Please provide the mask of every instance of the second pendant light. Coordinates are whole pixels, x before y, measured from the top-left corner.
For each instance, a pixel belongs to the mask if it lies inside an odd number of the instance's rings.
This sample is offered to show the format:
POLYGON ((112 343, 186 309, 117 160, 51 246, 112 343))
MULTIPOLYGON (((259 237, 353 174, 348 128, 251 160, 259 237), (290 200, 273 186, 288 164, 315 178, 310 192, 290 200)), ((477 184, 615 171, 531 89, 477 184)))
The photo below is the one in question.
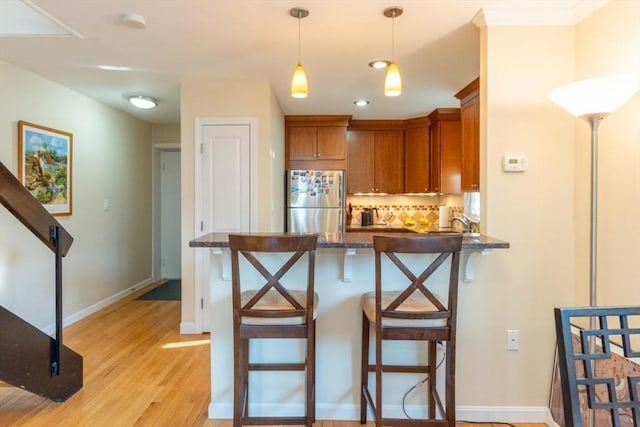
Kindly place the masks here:
POLYGON ((301 39, 300 33, 301 33, 300 25, 301 19, 309 15, 309 10, 302 8, 292 8, 290 11, 290 15, 298 19, 298 61, 293 74, 291 85, 291 96, 295 98, 306 98, 308 95, 308 84, 306 74, 300 60, 301 43, 300 39, 301 39))
POLYGON ((391 63, 388 65, 385 79, 384 92, 385 96, 399 96, 402 92, 402 83, 400 73, 397 65, 395 62, 395 50, 394 52, 395 44, 395 18, 403 14, 403 10, 401 7, 395 6, 387 8, 383 11, 384 16, 392 18, 392 50, 391 63))

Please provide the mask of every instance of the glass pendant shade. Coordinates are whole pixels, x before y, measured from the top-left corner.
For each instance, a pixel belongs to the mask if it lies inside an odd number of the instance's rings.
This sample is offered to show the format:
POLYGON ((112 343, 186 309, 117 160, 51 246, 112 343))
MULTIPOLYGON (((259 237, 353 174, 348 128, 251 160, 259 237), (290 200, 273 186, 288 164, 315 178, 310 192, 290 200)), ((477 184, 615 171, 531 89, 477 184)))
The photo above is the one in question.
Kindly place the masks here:
POLYGON ((640 88, 640 76, 624 75, 615 75, 613 76, 601 77, 574 82, 557 88, 549 93, 549 98, 565 110, 578 117, 596 114, 608 114, 614 112, 634 95, 640 88))
POLYGON ((402 85, 401 78, 398 67, 395 62, 391 62, 388 67, 385 80, 384 91, 385 96, 397 96, 401 95, 402 91, 402 85))
POLYGON ((295 68, 292 80, 291 87, 291 96, 295 98, 306 98, 308 95, 308 84, 306 74, 302 65, 299 62, 295 68))

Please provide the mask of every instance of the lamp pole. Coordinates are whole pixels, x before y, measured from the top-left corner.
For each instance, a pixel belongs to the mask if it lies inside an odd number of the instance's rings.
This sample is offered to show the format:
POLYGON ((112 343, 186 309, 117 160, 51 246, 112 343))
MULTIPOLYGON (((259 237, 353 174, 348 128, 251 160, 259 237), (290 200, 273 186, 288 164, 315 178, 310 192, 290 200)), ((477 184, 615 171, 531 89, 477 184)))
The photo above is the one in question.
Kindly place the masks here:
MULTIPOLYGON (((615 111, 638 91, 640 87, 640 79, 634 75, 621 75, 597 78, 575 82, 553 90, 549 95, 550 99, 569 112, 587 121, 591 129, 591 169, 590 198, 590 236, 589 307, 597 307, 597 233, 598 181, 598 132, 599 122, 609 114, 615 111)), ((593 334, 589 336, 589 352, 592 356, 596 351, 596 338, 593 334)), ((595 424, 594 409, 588 408, 588 426, 593 427, 595 424)), ((593 332, 597 327, 597 319, 589 315, 589 327, 593 332)), ((594 372, 595 359, 590 358, 591 371, 594 372)))
MULTIPOLYGON (((589 123, 591 130, 591 179, 590 190, 591 194, 590 201, 590 276, 589 299, 589 305, 593 307, 597 306, 597 220, 598 198, 598 130, 599 121, 603 119, 607 115, 599 113, 586 115, 581 117, 589 123)), ((591 323, 592 330, 595 325, 595 319, 590 317, 591 323)))

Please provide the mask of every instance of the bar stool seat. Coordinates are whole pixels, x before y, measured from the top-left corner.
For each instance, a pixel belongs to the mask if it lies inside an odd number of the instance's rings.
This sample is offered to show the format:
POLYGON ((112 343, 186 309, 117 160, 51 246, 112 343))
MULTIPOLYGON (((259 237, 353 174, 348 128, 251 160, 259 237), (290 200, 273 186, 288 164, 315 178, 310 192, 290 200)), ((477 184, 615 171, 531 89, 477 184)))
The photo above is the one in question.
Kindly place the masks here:
POLYGON ((418 426, 423 427, 442 426, 455 427, 455 346, 459 265, 462 236, 458 234, 440 234, 434 237, 374 236, 375 270, 375 292, 364 293, 361 298, 362 320, 361 401, 361 424, 366 424, 368 406, 372 411, 375 426, 418 426), (423 381, 427 386, 426 417, 419 419, 383 416, 382 391, 383 374, 418 374, 426 376, 423 381), (384 341, 426 341, 428 361, 390 364, 383 362, 383 345, 384 341), (445 387, 444 404, 437 389, 437 376, 439 363, 445 363, 443 370, 445 387), (370 361, 370 336, 373 331, 375 338, 374 345, 375 361, 370 361), (434 280, 433 274, 440 269, 447 272, 446 280, 434 280), (369 387, 369 373, 375 373, 375 398, 369 387), (445 356, 438 362, 436 357, 440 344, 445 356), (434 289, 441 290, 444 286, 447 298, 437 295, 434 289), (407 283, 398 283, 397 275, 399 269, 407 283), (422 271, 416 274, 409 266, 422 271), (447 268, 446 260, 451 260, 447 268))
MULTIPOLYGON (((254 305, 253 310, 268 310, 277 311, 294 309, 293 305, 286 300, 278 291, 270 290, 254 305)), ((241 324, 250 325, 297 325, 304 324, 306 320, 303 316, 293 317, 259 317, 243 316, 241 320, 241 324)), ((258 290, 249 290, 241 293, 241 305, 245 306, 258 294, 258 290)), ((306 291, 302 291, 290 290, 289 292, 294 299, 301 305, 306 305, 306 291)), ((316 320, 319 301, 318 294, 314 292, 313 315, 313 319, 316 320)))
POLYGON ((287 425, 294 424, 312 427, 315 420, 315 327, 319 298, 314 290, 315 256, 318 234, 297 235, 281 234, 273 235, 229 234, 229 244, 231 255, 234 346, 234 408, 233 427, 255 424, 264 425, 287 425), (304 413, 297 416, 280 415, 276 416, 252 415, 250 408, 249 374, 256 371, 300 371, 304 373, 304 413), (297 339, 305 344, 302 361, 296 360, 301 357, 289 355, 285 349, 278 352, 284 361, 257 362, 255 357, 250 357, 250 341, 254 339, 297 339), (294 276, 284 284, 284 278, 297 263, 306 274, 301 278, 294 276), (256 280, 256 271, 267 281, 256 280), (273 264, 282 259, 286 260, 274 267, 273 264), (241 269, 240 259, 246 261, 241 269))
MULTIPOLYGON (((412 313, 433 312, 437 312, 437 307, 432 302, 423 296, 420 292, 416 291, 400 304, 396 311, 401 312, 412 313)), ((382 317, 382 326, 411 327, 419 327, 442 326, 446 325, 446 319, 418 319, 396 318, 382 317)), ((367 292, 361 296, 361 305, 366 316, 369 321, 375 324, 376 320, 376 303, 375 292, 367 292)), ((398 291, 382 292, 382 298, 381 302, 382 306, 387 307, 402 294, 398 291)), ((441 298, 436 294, 433 295, 441 302, 441 298)))

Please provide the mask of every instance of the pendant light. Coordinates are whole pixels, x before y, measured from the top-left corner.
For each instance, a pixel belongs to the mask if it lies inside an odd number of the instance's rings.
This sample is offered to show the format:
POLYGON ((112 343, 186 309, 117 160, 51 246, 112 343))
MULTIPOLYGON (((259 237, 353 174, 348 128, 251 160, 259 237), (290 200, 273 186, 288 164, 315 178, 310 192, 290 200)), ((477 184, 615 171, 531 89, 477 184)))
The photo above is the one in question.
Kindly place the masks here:
POLYGON ((291 96, 295 98, 306 98, 308 95, 308 84, 306 74, 300 60, 300 38, 301 40, 300 33, 301 19, 307 17, 310 12, 306 9, 297 7, 290 9, 290 15, 298 19, 298 62, 294 70, 291 85, 291 96))
POLYGON ((393 6, 385 9, 383 13, 385 17, 392 18, 392 51, 391 62, 388 66, 385 79, 384 92, 385 96, 399 96, 402 92, 402 85, 400 73, 397 65, 395 62, 395 39, 395 18, 402 15, 403 9, 397 6, 393 6))

